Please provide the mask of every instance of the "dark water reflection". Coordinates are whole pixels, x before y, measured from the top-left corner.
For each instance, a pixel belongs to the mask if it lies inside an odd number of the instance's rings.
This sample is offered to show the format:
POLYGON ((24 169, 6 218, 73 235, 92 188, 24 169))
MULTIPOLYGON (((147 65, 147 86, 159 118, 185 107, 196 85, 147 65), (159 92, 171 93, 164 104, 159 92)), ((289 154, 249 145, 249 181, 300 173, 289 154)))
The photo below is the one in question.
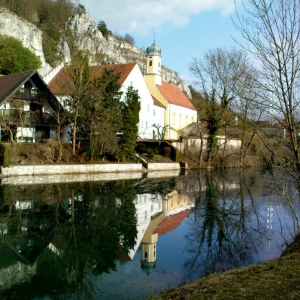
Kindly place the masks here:
POLYGON ((152 294, 205 275, 255 263, 278 256, 298 230, 299 204, 299 192, 286 177, 275 180, 272 174, 251 170, 241 172, 234 171, 221 173, 203 172, 191 172, 187 174, 164 177, 162 173, 146 177, 141 174, 130 180, 100 181, 81 181, 79 176, 55 179, 47 178, 18 178, 11 180, 3 179, 0 188, 0 298, 11 299, 143 299, 152 294), (27 180, 33 180, 36 184, 28 184, 27 180))

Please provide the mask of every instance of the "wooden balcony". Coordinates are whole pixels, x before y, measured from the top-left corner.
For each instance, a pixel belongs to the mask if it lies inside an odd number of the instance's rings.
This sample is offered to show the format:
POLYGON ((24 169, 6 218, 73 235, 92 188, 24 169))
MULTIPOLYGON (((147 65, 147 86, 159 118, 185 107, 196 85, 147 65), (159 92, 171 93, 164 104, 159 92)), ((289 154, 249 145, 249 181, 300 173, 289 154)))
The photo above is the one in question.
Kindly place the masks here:
POLYGON ((40 124, 53 125, 56 123, 55 120, 52 115, 48 113, 44 113, 40 111, 22 111, 15 109, 0 109, 0 121, 5 123, 8 124, 22 124, 26 125, 35 124, 42 125, 40 124))
POLYGON ((46 98, 47 96, 47 92, 43 91, 35 90, 34 89, 20 88, 20 90, 13 95, 12 99, 24 100, 37 101, 41 100, 42 98, 46 98))

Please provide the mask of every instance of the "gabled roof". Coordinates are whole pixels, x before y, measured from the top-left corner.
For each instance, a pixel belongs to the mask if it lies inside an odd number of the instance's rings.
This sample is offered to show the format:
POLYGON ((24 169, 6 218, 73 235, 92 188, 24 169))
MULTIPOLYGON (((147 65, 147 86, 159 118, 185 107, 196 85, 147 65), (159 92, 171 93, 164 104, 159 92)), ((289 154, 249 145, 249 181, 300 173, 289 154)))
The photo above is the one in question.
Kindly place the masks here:
POLYGON ((179 130, 179 134, 184 137, 198 137, 199 139, 200 133, 200 132, 205 135, 209 134, 207 122, 194 122, 179 130))
MULTIPOLYGON (((115 73, 120 73, 120 75, 119 84, 122 85, 133 69, 137 64, 135 63, 130 63, 128 64, 117 64, 105 65, 93 66, 89 67, 89 70, 92 77, 97 78, 101 76, 105 68, 109 70, 115 69, 115 73)), ((59 95, 67 94, 67 89, 69 78, 68 79, 68 74, 74 70, 74 67, 64 67, 58 72, 54 78, 50 81, 49 86, 51 90, 54 94, 59 95)))
POLYGON ((157 85, 157 87, 165 99, 171 104, 172 104, 184 107, 191 109, 196 110, 192 103, 190 101, 181 90, 177 87, 171 84, 169 84, 163 81, 161 86, 157 85))
POLYGON ((156 233, 160 236, 172 231, 173 230, 177 228, 186 217, 190 214, 191 210, 189 209, 176 214, 172 215, 164 219, 155 230, 154 233, 156 233))
POLYGON ((40 82, 43 82, 43 80, 40 76, 37 71, 30 71, 28 72, 20 73, 16 74, 1 76, 0 79, 0 105, 7 100, 16 92, 22 87, 24 83, 33 77, 37 78, 40 82))
POLYGON ((165 108, 165 106, 160 102, 153 96, 152 95, 153 103, 153 104, 160 107, 165 108))

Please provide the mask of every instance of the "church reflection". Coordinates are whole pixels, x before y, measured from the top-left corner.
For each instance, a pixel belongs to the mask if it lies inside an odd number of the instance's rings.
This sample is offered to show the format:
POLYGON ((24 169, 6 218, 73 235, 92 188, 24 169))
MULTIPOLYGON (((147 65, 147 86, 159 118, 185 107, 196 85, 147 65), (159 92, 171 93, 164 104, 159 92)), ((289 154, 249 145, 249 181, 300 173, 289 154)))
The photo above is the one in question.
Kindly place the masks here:
MULTIPOLYGON (((184 212, 189 213, 194 205, 194 200, 187 195, 179 193, 176 189, 178 182, 173 178, 168 178, 164 180, 160 179, 148 188, 148 182, 144 183, 135 189, 136 181, 131 181, 130 188, 126 185, 124 193, 120 192, 122 184, 110 187, 108 183, 45 185, 1 186, 0 243, 0 271, 3 275, 1 281, 0 290, 7 288, 9 281, 11 282, 11 274, 19 270, 19 279, 15 276, 16 284, 18 280, 22 282, 27 278, 36 274, 38 259, 44 252, 53 253, 52 258, 63 256, 69 251, 65 231, 72 235, 72 230, 76 231, 76 243, 83 243, 85 236, 98 234, 91 229, 95 221, 99 224, 108 220, 100 220, 98 214, 107 208, 108 203, 113 206, 112 213, 119 212, 115 220, 122 218, 123 223, 129 224, 128 232, 135 232, 134 236, 126 238, 126 229, 118 236, 117 256, 113 258, 110 265, 106 266, 104 270, 114 269, 114 259, 133 260, 138 250, 141 249, 141 268, 148 274, 155 269, 157 254, 157 244, 159 236, 175 228, 179 225, 177 216, 184 212), (134 205, 129 214, 123 215, 125 201, 134 205), (82 218, 89 221, 82 222, 88 228, 85 232, 76 222, 82 218), (135 226, 135 231, 133 231, 131 223, 135 226), (132 200, 127 199, 129 194, 132 200)), ((103 241, 94 241, 102 246, 107 242, 103 241)), ((110 218, 109 214, 102 217, 110 218)), ((104 225, 103 230, 109 231, 104 225)), ((113 254, 116 249, 110 250, 113 254)), ((102 239, 106 239, 103 234, 102 239)))
POLYGON ((152 279, 164 262, 160 260, 163 250, 159 243, 163 236, 177 229, 190 214, 188 226, 184 227, 187 231, 185 237, 180 237, 180 243, 185 243, 186 257, 180 256, 184 270, 189 275, 187 269, 194 274, 206 275, 213 271, 218 271, 253 262, 253 255, 266 236, 271 240, 276 223, 274 211, 280 199, 266 198, 262 188, 262 181, 247 177, 247 181, 237 173, 230 176, 204 174, 193 176, 170 176, 164 177, 160 174, 155 178, 133 178, 129 180, 70 182, 43 184, 36 178, 37 184, 0 184, 0 292, 7 291, 25 282, 35 289, 43 286, 43 282, 47 282, 46 290, 36 292, 30 295, 33 300, 38 294, 50 295, 54 289, 63 294, 70 291, 92 289, 91 278, 105 276, 110 273, 117 273, 119 268, 125 267, 136 274, 152 279))

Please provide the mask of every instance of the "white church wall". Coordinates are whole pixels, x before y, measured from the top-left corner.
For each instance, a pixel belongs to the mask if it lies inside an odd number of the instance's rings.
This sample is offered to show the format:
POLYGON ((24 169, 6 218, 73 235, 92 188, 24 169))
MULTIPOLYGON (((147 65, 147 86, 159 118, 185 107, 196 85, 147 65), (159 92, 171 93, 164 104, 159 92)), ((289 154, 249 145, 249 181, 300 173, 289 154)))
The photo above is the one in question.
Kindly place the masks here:
POLYGON ((196 121, 197 121, 197 111, 195 110, 180 106, 172 104, 170 104, 169 107, 169 113, 170 127, 171 129, 169 138, 172 139, 177 139, 178 135, 177 131, 196 121))
POLYGON ((155 127, 153 127, 153 129, 155 133, 155 138, 157 139, 161 138, 165 124, 164 118, 165 112, 165 108, 160 106, 154 105, 153 108, 153 115, 155 127))
POLYGON ((148 89, 142 74, 138 65, 136 65, 128 76, 124 82, 122 86, 121 91, 123 91, 123 96, 124 98, 128 87, 132 85, 134 89, 138 90, 140 98, 141 108, 139 115, 138 135, 140 139, 141 138, 152 139, 153 137, 153 126, 152 126, 155 122, 155 117, 153 114, 153 100, 151 95, 148 89))

